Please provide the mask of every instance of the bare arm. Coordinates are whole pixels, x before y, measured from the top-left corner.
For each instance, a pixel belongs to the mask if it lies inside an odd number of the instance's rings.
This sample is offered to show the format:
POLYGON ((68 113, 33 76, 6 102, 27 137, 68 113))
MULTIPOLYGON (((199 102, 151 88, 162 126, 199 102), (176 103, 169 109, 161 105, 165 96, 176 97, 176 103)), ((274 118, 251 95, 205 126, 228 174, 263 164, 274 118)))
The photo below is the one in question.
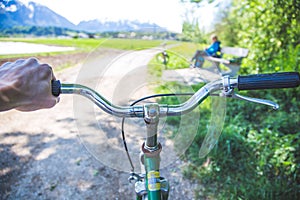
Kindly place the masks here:
POLYGON ((56 103, 58 99, 51 94, 51 80, 55 80, 55 76, 53 75, 52 68, 47 64, 40 64, 37 59, 33 58, 27 59, 20 59, 14 62, 10 62, 3 64, 0 68, 0 111, 3 111, 11 109, 16 109, 22 111, 32 111, 44 108, 49 108, 53 107, 56 103))

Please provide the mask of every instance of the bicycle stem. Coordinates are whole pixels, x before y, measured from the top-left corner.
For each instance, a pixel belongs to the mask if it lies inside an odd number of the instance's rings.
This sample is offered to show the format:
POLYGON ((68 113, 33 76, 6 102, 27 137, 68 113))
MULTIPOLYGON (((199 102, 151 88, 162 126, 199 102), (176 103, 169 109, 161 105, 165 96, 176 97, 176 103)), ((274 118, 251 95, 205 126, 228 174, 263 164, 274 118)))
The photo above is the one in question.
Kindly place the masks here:
POLYGON ((147 130, 147 136, 146 141, 145 148, 149 150, 154 151, 157 149, 157 129, 159 121, 159 108, 158 104, 152 103, 154 104, 146 104, 144 105, 145 115, 144 120, 146 124, 147 130))

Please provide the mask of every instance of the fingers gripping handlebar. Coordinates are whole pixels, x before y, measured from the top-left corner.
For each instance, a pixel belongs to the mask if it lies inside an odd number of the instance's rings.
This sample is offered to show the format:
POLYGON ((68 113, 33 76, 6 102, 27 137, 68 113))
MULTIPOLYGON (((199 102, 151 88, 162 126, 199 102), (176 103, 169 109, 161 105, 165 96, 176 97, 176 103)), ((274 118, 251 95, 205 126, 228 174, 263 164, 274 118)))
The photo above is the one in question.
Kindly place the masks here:
MULTIPOLYGON (((238 78, 233 78, 225 77, 221 80, 211 82, 200 89, 190 98, 184 103, 177 105, 159 105, 160 112, 159 116, 173 116, 185 114, 191 111, 211 94, 217 91, 225 91, 227 97, 233 97, 258 103, 274 106, 270 101, 245 97, 232 93, 235 88, 239 90, 253 90, 268 89, 287 88, 298 87, 300 84, 300 77, 299 72, 282 72, 284 73, 262 74, 243 76, 238 76, 238 78), (227 92, 231 90, 231 94, 227 92)), ((55 97, 61 94, 78 94, 87 97, 103 110, 110 114, 121 117, 144 117, 144 110, 143 106, 138 105, 125 107, 121 107, 114 105, 96 92, 89 88, 78 84, 61 84, 60 81, 52 81, 52 93, 55 97)))

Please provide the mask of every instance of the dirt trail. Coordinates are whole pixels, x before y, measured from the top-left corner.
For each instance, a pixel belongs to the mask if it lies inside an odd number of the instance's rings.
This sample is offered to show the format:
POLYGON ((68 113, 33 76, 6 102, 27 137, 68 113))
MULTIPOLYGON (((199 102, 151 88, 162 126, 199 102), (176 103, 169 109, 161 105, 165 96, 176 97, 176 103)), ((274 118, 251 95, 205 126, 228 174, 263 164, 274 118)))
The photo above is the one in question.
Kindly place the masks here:
MULTIPOLYGON (((109 135, 105 135, 107 144, 119 144, 121 140, 114 137, 120 137, 119 127, 120 123, 113 118, 106 119, 106 124, 99 124, 105 117, 97 112, 91 103, 82 98, 71 95, 63 95, 59 104, 52 109, 26 113, 19 112, 14 110, 0 113, 1 124, 0 137, 0 199, 134 199, 134 185, 127 182, 128 173, 118 169, 113 165, 106 164, 109 157, 103 160, 101 152, 97 155, 98 149, 90 145, 89 135, 90 131, 97 129, 101 126, 102 131, 97 133, 104 133, 109 130, 109 135), (88 146, 88 150, 98 158, 98 160, 87 151, 84 145, 88 146), (91 113, 84 108, 92 109, 91 113), (84 127, 90 128, 85 131, 84 127), (77 139, 79 134, 81 140, 77 139)), ((141 51, 137 54, 126 53, 114 50, 96 52, 92 55, 93 59, 86 60, 84 64, 69 68, 55 75, 63 82, 78 82, 96 89, 108 99, 118 103, 125 103, 123 96, 130 98, 134 95, 140 96, 143 89, 134 87, 138 82, 144 87, 143 83, 147 80, 145 66, 148 61, 156 52, 147 50, 141 51), (114 58, 118 62, 126 62, 119 69, 112 67, 114 58), (133 77, 140 77, 136 82, 131 81, 133 77), (99 80, 99 75, 105 74, 105 78, 99 80), (133 88, 133 92, 128 92, 127 88, 133 88), (113 90, 115 92, 113 96, 109 96, 113 90), (124 86, 122 80, 128 84, 124 86), (109 66, 104 69, 100 66, 109 66), (129 83, 133 83, 131 87, 129 83)), ((199 186, 183 178, 179 168, 185 163, 177 159, 167 168, 162 169, 161 173, 169 179, 171 187, 170 199, 194 199, 193 189, 199 186)), ((93 142, 98 141, 98 139, 92 138, 93 142)), ((110 158, 117 163, 119 161, 110 158)), ((101 147, 101 151, 106 148, 101 147)))

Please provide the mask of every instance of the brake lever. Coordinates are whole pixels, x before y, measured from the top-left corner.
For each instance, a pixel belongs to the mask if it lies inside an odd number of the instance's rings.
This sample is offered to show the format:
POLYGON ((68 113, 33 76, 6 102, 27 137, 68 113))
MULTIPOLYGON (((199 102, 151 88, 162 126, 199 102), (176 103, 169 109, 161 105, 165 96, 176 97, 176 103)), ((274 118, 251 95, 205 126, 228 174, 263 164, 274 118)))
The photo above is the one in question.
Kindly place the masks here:
POLYGON ((247 97, 234 93, 233 93, 231 97, 236 99, 243 100, 255 103, 263 104, 269 106, 270 106, 275 110, 277 110, 279 107, 280 106, 276 103, 272 101, 264 99, 253 98, 251 97, 247 97))
POLYGON ((223 79, 223 89, 221 94, 219 95, 225 97, 233 98, 241 100, 249 101, 250 102, 257 103, 265 105, 270 106, 275 110, 277 110, 279 107, 280 106, 276 103, 272 101, 264 99, 260 99, 256 98, 243 96, 235 93, 233 88, 230 85, 230 79, 228 76, 224 76, 223 79))

